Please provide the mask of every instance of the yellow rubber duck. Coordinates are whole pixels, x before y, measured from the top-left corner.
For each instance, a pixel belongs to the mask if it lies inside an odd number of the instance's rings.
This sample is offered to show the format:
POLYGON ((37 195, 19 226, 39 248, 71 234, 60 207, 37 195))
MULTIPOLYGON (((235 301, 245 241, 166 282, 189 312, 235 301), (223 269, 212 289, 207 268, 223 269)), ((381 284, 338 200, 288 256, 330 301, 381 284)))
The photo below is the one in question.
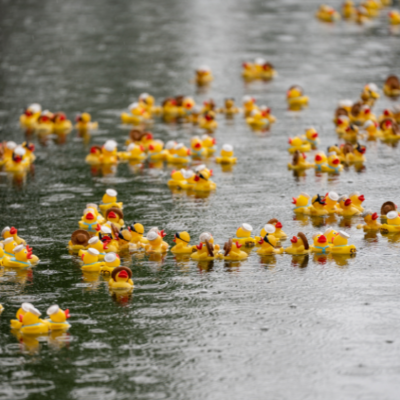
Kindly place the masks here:
POLYGON ((266 61, 262 58, 256 58, 254 63, 248 62, 243 63, 242 76, 246 79, 250 80, 255 79, 260 79, 269 80, 276 76, 276 72, 272 64, 266 61))
POLYGON ((310 252, 309 244, 307 239, 304 233, 300 232, 290 240, 292 244, 288 248, 284 249, 285 253, 291 254, 294 255, 299 255, 306 254, 310 252))
POLYGON ((148 244, 144 245, 145 251, 148 253, 163 253, 167 252, 168 248, 162 238, 156 231, 152 230, 150 230, 147 235, 148 244))
POLYGON ((14 150, 16 149, 17 145, 14 141, 7 141, 3 147, 2 146, 3 153, 2 157, 3 159, 0 164, 0 166, 5 163, 9 160, 12 159, 13 153, 14 155, 14 150))
POLYGON ((98 129, 98 122, 93 122, 91 121, 92 117, 89 113, 83 112, 85 113, 78 114, 75 119, 76 123, 75 128, 76 129, 80 132, 87 132, 91 130, 95 130, 98 129))
POLYGON ((69 309, 63 310, 57 305, 53 305, 47 309, 46 314, 50 317, 44 321, 48 324, 48 326, 50 331, 57 331, 62 330, 64 331, 69 329, 71 325, 67 321, 68 318, 70 318, 69 309))
POLYGON ((355 18, 356 12, 356 7, 354 6, 354 2, 351 0, 345 0, 342 6, 342 17, 345 19, 351 19, 355 18))
POLYGON ((147 110, 143 103, 135 102, 128 106, 130 113, 125 112, 121 114, 121 119, 122 123, 129 124, 139 125, 140 124, 150 122, 151 118, 151 115, 147 110))
POLYGON ((203 165, 196 167, 196 173, 194 177, 195 184, 190 188, 195 191, 202 192, 208 192, 216 189, 216 185, 210 178, 212 175, 212 170, 210 170, 203 165))
POLYGON ((358 142, 357 145, 353 147, 353 152, 350 152, 346 154, 345 159, 344 161, 348 164, 359 163, 364 163, 366 160, 365 155, 364 155, 366 151, 366 146, 360 145, 358 142))
POLYGON ((400 12, 396 10, 392 10, 388 13, 388 17, 390 25, 399 25, 400 23, 400 12))
POLYGON ((366 85, 365 85, 362 92, 360 96, 361 98, 362 103, 372 107, 375 103, 376 100, 380 98, 378 86, 374 83, 370 83, 366 85))
POLYGON ((361 4, 361 6, 365 8, 367 11, 368 15, 370 18, 374 18, 378 16, 379 15, 379 11, 381 7, 381 5, 380 1, 370 0, 364 0, 361 4))
POLYGON ((248 117, 246 118, 246 122, 251 128, 256 129, 264 128, 269 126, 270 125, 270 121, 260 109, 255 109, 250 112, 250 113, 248 117))
POLYGON ((27 249, 23 244, 16 246, 13 250, 13 257, 3 257, 3 266, 10 268, 28 268, 32 267, 32 263, 29 261, 32 257, 32 253, 31 249, 27 249))
POLYGON ((164 148, 164 143, 160 140, 155 140, 149 145, 148 150, 148 156, 149 160, 154 161, 161 161, 165 160, 165 154, 163 150, 164 148))
POLYGON ((207 156, 211 156, 215 153, 216 149, 216 139, 207 134, 205 134, 201 136, 202 144, 203 148, 207 151, 207 156))
POLYGON ((383 90, 386 96, 393 97, 395 97, 400 96, 400 82, 398 77, 394 75, 392 75, 387 78, 383 87, 383 90))
POLYGON ((240 249, 243 246, 239 242, 231 239, 229 239, 229 241, 224 244, 223 253, 218 253, 218 258, 226 260, 230 260, 234 261, 238 260, 242 260, 248 257, 248 254, 240 249))
POLYGON ((258 110, 258 106, 256 105, 256 101, 253 97, 246 95, 243 98, 243 105, 244 115, 245 117, 249 117, 254 110, 258 110))
POLYGON ((22 326, 22 320, 25 315, 33 305, 30 303, 26 302, 25 301, 17 311, 16 314, 16 319, 14 319, 10 321, 10 325, 11 329, 15 330, 19 330, 22 326))
POLYGON ((209 132, 213 132, 217 129, 218 125, 217 121, 215 119, 216 116, 214 111, 208 111, 201 116, 199 120, 199 127, 209 132))
POLYGON ((115 290, 129 290, 133 289, 134 285, 134 284, 131 278, 132 278, 132 272, 129 268, 121 266, 116 268, 112 271, 110 280, 109 281, 109 286, 110 290, 114 291, 115 290))
POLYGON ((147 93, 143 93, 141 94, 140 94, 138 99, 141 106, 145 108, 146 110, 150 115, 155 114, 159 114, 161 110, 160 107, 155 105, 155 100, 153 96, 147 93))
POLYGON ((81 229, 74 231, 71 236, 71 238, 68 244, 68 248, 69 250, 74 252, 78 252, 87 248, 88 246, 88 242, 90 238, 90 234, 86 230, 81 229))
POLYGON ((11 227, 11 228, 7 226, 2 230, 1 235, 4 240, 8 238, 13 238, 14 241, 19 245, 19 244, 23 244, 26 245, 26 241, 18 236, 18 231, 15 227, 11 227))
POLYGON ((22 173, 26 172, 29 167, 30 163, 28 162, 30 161, 25 158, 24 160, 24 157, 26 153, 25 149, 21 146, 17 146, 14 151, 12 157, 5 162, 5 166, 4 168, 6 172, 17 173, 22 173))
POLYGON ((41 113, 42 109, 41 105, 37 103, 34 103, 30 105, 24 110, 24 112, 20 117, 20 126, 26 129, 34 129, 36 126, 37 121, 41 113))
POLYGON ((104 249, 106 253, 111 252, 119 252, 120 248, 119 239, 119 233, 120 233, 118 229, 115 225, 111 223, 112 224, 105 224, 101 226, 99 231, 98 232, 98 236, 105 246, 104 245, 104 249))
POLYGON ((326 206, 325 197, 323 197, 318 194, 312 198, 311 204, 308 209, 306 213, 312 215, 316 216, 320 216, 327 215, 328 211, 325 206, 326 206))
MULTIPOLYGON (((275 218, 271 218, 267 223, 267 225, 271 225, 275 227, 275 231, 273 234, 278 240, 287 238, 287 234, 282 230, 283 226, 281 222, 275 218)), ((260 236, 263 237, 267 232, 264 225, 264 227, 261 229, 260 236)))
POLYGON ((173 241, 177 244, 171 248, 171 252, 175 254, 191 254, 193 251, 193 246, 190 245, 190 238, 191 240, 189 233, 185 231, 181 232, 176 232, 173 241))
POLYGON ((118 161, 118 156, 117 145, 116 141, 112 140, 107 140, 103 146, 102 149, 102 164, 116 164, 118 161))
POLYGON ((118 208, 122 210, 123 208, 123 203, 121 202, 117 202, 117 198, 118 192, 113 189, 107 189, 105 194, 103 195, 102 202, 99 206, 100 209, 103 214, 104 215, 109 208, 114 207, 118 208))
POLYGON ((331 7, 326 5, 321 5, 315 15, 320 20, 324 22, 334 22, 340 19, 340 14, 335 10, 331 7))
POLYGON ((177 171, 173 170, 171 173, 171 178, 167 183, 169 187, 174 188, 179 188, 184 189, 187 184, 187 179, 193 176, 194 172, 190 170, 189 170, 182 169, 177 171))
POLYGON ((290 110, 295 111, 301 110, 303 108, 308 105, 309 99, 308 97, 304 95, 303 90, 300 86, 296 85, 294 85, 289 88, 286 95, 288 105, 290 110))
POLYGON ((179 143, 175 146, 174 150, 174 154, 168 154, 166 159, 168 163, 173 164, 181 164, 179 165, 187 164, 191 162, 191 150, 186 147, 183 143, 179 143))
POLYGON ((271 114, 271 108, 265 105, 263 105, 259 107, 259 109, 261 112, 263 118, 268 120, 271 124, 277 121, 276 117, 271 114))
POLYGON ((347 130, 347 129, 350 125, 350 118, 347 116, 342 115, 337 118, 337 120, 336 133, 341 137, 346 134, 347 130))
POLYGON ((213 80, 213 76, 211 70, 208 66, 204 65, 202 65, 195 71, 196 75, 195 77, 195 81, 198 86, 203 86, 207 85, 213 80))
POLYGON ((314 127, 310 127, 305 130, 305 134, 302 138, 305 144, 306 143, 310 143, 312 149, 316 149, 318 147, 319 141, 319 135, 315 128, 314 127))
POLYGON ((395 233, 400 232, 400 217, 398 212, 396 211, 391 211, 386 215, 387 221, 387 223, 381 225, 381 232, 384 233, 395 233))
POLYGON ((236 107, 234 98, 226 98, 224 102, 224 107, 220 108, 218 111, 218 112, 223 114, 227 117, 232 117, 240 112, 240 108, 236 107))
POLYGON ((99 223, 92 209, 89 208, 84 210, 84 214, 82 218, 79 222, 79 225, 80 229, 85 230, 92 234, 98 233, 98 229, 99 223))
POLYGON ((399 126, 394 120, 390 119, 385 119, 380 123, 380 127, 382 132, 382 140, 387 141, 396 141, 400 139, 400 128, 399 126))
POLYGON ((288 142, 290 146, 287 151, 292 154, 298 151, 301 153, 303 153, 311 151, 311 146, 310 142, 304 143, 300 136, 295 136, 297 137, 291 138, 290 137, 288 142))
MULTIPOLYGON (((106 253, 105 249, 107 246, 107 244, 102 242, 98 236, 93 236, 88 240, 87 245, 86 247, 95 249, 99 252, 98 259, 102 261, 107 253, 106 253)), ((89 251, 82 249, 80 249, 78 255, 81 257, 87 253, 89 251)))
POLYGON ((224 144, 222 147, 220 154, 220 157, 216 157, 216 162, 222 164, 236 164, 238 158, 234 157, 234 153, 233 146, 229 144, 224 144))
POLYGON ((371 141, 371 140, 375 140, 382 137, 382 132, 380 131, 378 123, 370 120, 364 124, 362 128, 365 135, 366 140, 371 141))
MULTIPOLYGON (((39 318, 41 315, 40 311, 32 305, 28 303, 23 303, 24 314, 19 314, 18 319, 21 324, 19 328, 20 333, 25 334, 33 335, 38 334, 43 334, 48 333, 49 329, 49 325, 44 321, 39 318)), ((11 321, 11 325, 13 326, 13 321, 11 321)))
POLYGON ((143 146, 135 144, 136 143, 130 143, 127 148, 127 152, 119 152, 117 157, 123 160, 136 161, 142 161, 146 159, 146 154, 145 154, 143 146))
POLYGON ((116 207, 111 207, 106 211, 105 216, 108 224, 113 223, 119 229, 120 229, 125 225, 123 213, 121 209, 116 207))
POLYGON ((310 246, 310 251, 319 254, 326 254, 330 253, 330 251, 332 244, 329 244, 328 240, 325 235, 324 235, 320 232, 313 236, 313 244, 314 245, 310 246))
POLYGON ((336 153, 332 152, 328 154, 327 163, 328 164, 323 165, 322 168, 322 172, 325 172, 337 174, 341 172, 343 170, 343 166, 340 164, 340 160, 336 153))
POLYGON ((69 133, 72 129, 72 121, 68 120, 64 112, 56 112, 53 116, 53 132, 57 134, 65 134, 69 133))
POLYGON ((35 126, 35 131, 39 134, 44 135, 51 134, 53 131, 53 116, 55 115, 48 110, 43 110, 37 120, 37 122, 35 126))
POLYGON ((339 199, 339 203, 340 209, 337 213, 345 217, 349 217, 358 215, 362 214, 360 210, 354 206, 352 200, 346 196, 341 196, 339 199))
POLYGON ((198 125, 202 113, 201 112, 201 107, 197 105, 192 108, 190 113, 186 116, 186 121, 193 124, 194 125, 198 125))
POLYGON ((324 152, 318 152, 315 156, 314 160, 315 162, 314 167, 317 172, 323 172, 324 170, 327 166, 327 158, 324 152))
POLYGON ((200 244, 195 246, 195 252, 192 253, 190 257, 195 260, 211 260, 215 259, 217 253, 220 249, 220 245, 214 245, 214 240, 211 234, 207 232, 205 232, 200 235, 199 240, 200 240, 200 244))
POLYGON ((356 249, 355 245, 348 245, 348 239, 351 237, 347 233, 343 231, 339 231, 337 235, 333 238, 333 245, 330 250, 331 250, 331 254, 351 254, 356 252, 356 249))
POLYGON ((360 211, 363 212, 364 210, 363 206, 362 208, 362 204, 365 200, 365 199, 364 195, 360 194, 360 192, 355 191, 350 194, 349 197, 351 199, 352 203, 352 205, 360 211))
POLYGON ((29 161, 30 165, 31 164, 36 160, 36 157, 34 153, 35 149, 35 145, 33 143, 25 142, 22 145, 22 146, 25 150, 26 151, 25 156, 29 161))
POLYGON ((82 271, 89 272, 99 272, 102 266, 103 268, 104 264, 104 263, 99 261, 100 252, 97 249, 89 247, 87 251, 81 256, 83 263, 82 268, 81 266, 82 271))
POLYGON ((363 229, 364 231, 375 230, 380 230, 381 226, 381 225, 378 221, 379 216, 377 212, 373 213, 373 212, 368 210, 363 213, 362 216, 364 219, 365 225, 361 224, 357 225, 357 229, 363 229))
POLYGON ((392 211, 396 211, 397 213, 397 205, 393 202, 391 201, 387 201, 383 203, 381 207, 381 217, 382 219, 386 219, 387 214, 392 211))
POLYGON ((293 199, 292 204, 296 205, 294 206, 296 207, 292 210, 296 213, 301 214, 306 214, 308 213, 308 209, 311 204, 311 196, 306 193, 302 192, 297 198, 291 198, 293 199))
POLYGON ((4 251, 3 260, 3 266, 7 259, 15 257, 14 256, 14 250, 18 245, 11 236, 2 242, 3 244, 3 253, 4 251))
POLYGON ((246 223, 244 223, 237 229, 236 233, 236 237, 231 240, 235 243, 237 243, 236 242, 247 247, 251 247, 255 246, 256 242, 256 240, 252 237, 251 236, 253 229, 251 225, 246 223))
POLYGON ((259 240, 258 244, 260 247, 257 251, 258 254, 261 255, 282 254, 284 250, 282 247, 277 248, 277 239, 274 235, 275 231, 275 227, 274 226, 270 224, 266 224, 264 228, 266 232, 266 233, 263 238, 259 240))
POLYGON ((339 233, 335 230, 331 228, 328 228, 324 233, 324 234, 329 244, 333 243, 333 240, 338 234, 339 233))
POLYGON ((324 207, 328 214, 332 214, 337 212, 340 210, 338 202, 339 198, 339 196, 336 192, 332 191, 331 191, 326 194, 326 195, 324 199, 325 203, 325 207, 324 207))
POLYGON ((301 153, 297 150, 296 150, 293 155, 292 162, 288 164, 288 168, 292 170, 302 170, 314 167, 314 164, 310 163, 306 161, 307 156, 303 153, 301 153))
POLYGON ((103 274, 111 274, 114 270, 114 269, 119 267, 121 263, 120 257, 116 253, 112 252, 108 253, 104 256, 104 264, 99 271, 103 274))
POLYGON ((135 249, 137 249, 142 246, 139 245, 147 244, 148 243, 147 239, 143 237, 144 233, 144 228, 142 224, 135 222, 133 222, 128 228, 131 233, 131 244, 134 246, 131 246, 135 249))

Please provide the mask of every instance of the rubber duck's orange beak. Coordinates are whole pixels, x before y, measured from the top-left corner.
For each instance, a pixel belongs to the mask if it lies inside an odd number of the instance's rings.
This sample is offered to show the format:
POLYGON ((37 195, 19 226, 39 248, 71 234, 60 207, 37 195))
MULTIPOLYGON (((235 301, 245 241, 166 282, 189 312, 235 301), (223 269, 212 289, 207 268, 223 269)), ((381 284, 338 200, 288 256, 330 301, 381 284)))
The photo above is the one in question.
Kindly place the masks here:
POLYGON ((278 221, 275 225, 276 228, 278 229, 282 228, 282 223, 278 221))
POLYGON ((327 241, 326 237, 323 235, 322 235, 318 238, 318 242, 321 243, 326 243, 327 241))
POLYGON ((29 110, 25 110, 25 115, 29 117, 33 115, 33 113, 29 110))
POLYGON ((199 250, 201 250, 203 246, 203 243, 198 244, 200 245, 196 245, 196 248, 199 250))
POLYGON ((213 176, 213 169, 211 169, 210 172, 210 176, 213 176))
POLYGON ((93 214, 90 212, 86 214, 86 219, 91 220, 93 220, 95 218, 93 214))
POLYGON ((153 138, 153 137, 152 133, 148 133, 146 136, 147 141, 148 140, 152 140, 153 138))
POLYGON ((213 145, 216 145, 216 140, 214 137, 212 140, 213 145))
POLYGON ((23 315, 21 314, 19 314, 19 322, 21 322, 22 324, 23 320, 23 315))
POLYGON ((191 150, 189 149, 187 149, 187 155, 191 156, 189 155, 191 155, 191 150))
POLYGON ((307 158, 306 154, 304 153, 302 153, 302 156, 304 160, 307 158))
POLYGON ((335 159, 331 162, 335 165, 339 164, 340 160, 337 158, 335 159))
POLYGON ((290 138, 289 137, 288 143, 291 144, 292 143, 292 139, 290 138))
POLYGON ((344 203, 345 206, 350 206, 352 203, 351 199, 346 199, 344 203))
POLYGON ((239 250, 242 246, 242 244, 239 244, 237 241, 236 244, 236 246, 239 250))
POLYGON ((119 278, 126 279, 128 278, 128 275, 126 271, 121 271, 118 275, 119 278))
POLYGON ((383 113, 385 116, 390 116, 390 111, 386 109, 385 109, 383 113))
POLYGON ((198 182, 200 179, 200 178, 197 174, 194 179, 194 181, 198 182))
POLYGON ((163 231, 165 230, 163 230, 159 232, 159 236, 162 238, 164 238, 167 234, 163 231))
POLYGON ((374 220, 377 220, 378 219, 378 215, 375 211, 375 213, 373 213, 371 217, 373 221, 374 220))
POLYGON ((185 107, 188 109, 191 109, 193 105, 190 103, 186 103, 185 107))
POLYGON ((149 150, 153 151, 154 149, 154 147, 151 143, 149 146, 149 150))
POLYGON ((66 309, 64 312, 66 318, 69 319, 70 318, 70 314, 69 309, 66 309))
POLYGON ((317 138, 318 137, 318 133, 314 133, 312 136, 312 138, 317 138))
POLYGON ((95 154, 97 152, 97 148, 95 147, 91 147, 90 152, 91 154, 95 154))
POLYGON ((110 213, 109 211, 108 217, 111 218, 116 218, 116 214, 112 211, 110 213))
POLYGON ((13 235, 17 234, 17 229, 15 227, 11 227, 10 232, 11 235, 13 235))
POLYGON ((141 145, 139 146, 141 151, 143 152, 144 151, 144 147, 141 145))
POLYGON ((292 200, 292 204, 296 204, 297 203, 297 199, 293 197, 292 200))
POLYGON ((297 237, 295 236, 293 236, 293 238, 291 240, 292 243, 297 243, 298 241, 297 237))
POLYGON ((322 157, 321 156, 317 154, 315 157, 315 161, 322 161, 322 157))
POLYGON ((82 254, 81 259, 84 260, 85 254, 82 254))
POLYGON ((262 245, 264 243, 264 239, 262 238, 261 238, 258 243, 258 244, 262 245))
POLYGON ((30 250, 29 252, 28 250, 27 257, 28 261, 30 259, 32 259, 32 253, 33 255, 32 250, 30 250))
POLYGON ((365 199, 364 195, 360 195, 358 198, 361 202, 365 201, 365 199))
POLYGON ((201 143, 196 143, 194 147, 197 149, 201 148, 202 144, 201 146, 201 143))

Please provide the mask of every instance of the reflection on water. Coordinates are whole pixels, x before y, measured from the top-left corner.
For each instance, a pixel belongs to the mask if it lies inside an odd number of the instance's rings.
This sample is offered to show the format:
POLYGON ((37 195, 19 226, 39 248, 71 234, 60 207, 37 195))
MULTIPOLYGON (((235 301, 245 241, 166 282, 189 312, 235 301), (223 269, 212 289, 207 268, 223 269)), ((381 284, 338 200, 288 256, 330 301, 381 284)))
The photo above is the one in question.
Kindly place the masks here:
MULTIPOLYGON (((399 237, 356 230, 361 218, 347 219, 336 216, 320 218, 292 214, 291 198, 303 192, 324 194, 331 189, 343 195, 358 190, 366 196, 366 208, 378 211, 383 202, 400 198, 397 182, 398 143, 369 142, 365 167, 351 166, 338 175, 321 174, 312 169, 299 173, 288 171, 287 141, 311 124, 319 131, 322 149, 339 142, 331 121, 338 99, 356 99, 366 82, 382 84, 387 75, 400 71, 400 48, 395 27, 389 29, 384 16, 364 26, 342 22, 329 26, 312 18, 320 2, 211 0, 128 1, 60 2, 34 0, 30 2, 3 1, 0 21, 2 32, 0 87, 0 140, 11 139, 19 143, 28 138, 37 145, 35 168, 24 176, 0 175, 0 226, 16 226, 44 262, 31 270, 14 272, 0 268, 0 303, 6 307, 0 318, 0 399, 42 398, 95 399, 201 399, 376 398, 398 399, 398 330, 398 267, 399 237), (122 258, 122 263, 132 268, 135 285, 133 293, 110 293, 106 276, 82 273, 79 263, 68 255, 66 245, 87 202, 98 202, 108 186, 115 188, 124 204, 125 221, 166 227, 170 245, 176 229, 188 230, 194 244, 201 232, 211 231, 217 243, 223 244, 244 221, 258 228, 272 217, 280 219, 289 237, 302 230, 310 240, 312 234, 327 227, 347 231, 358 250, 356 257, 315 255, 293 257, 286 254, 259 257, 253 249, 248 259, 240 262, 211 261, 197 264, 184 255, 148 256, 139 252, 122 258), (247 94, 270 107, 277 120, 270 130, 251 131, 241 114, 227 120, 220 114, 215 134, 219 150, 225 142, 233 145, 239 163, 228 169, 208 160, 218 190, 205 196, 185 191, 172 192, 166 185, 173 167, 161 163, 121 164, 116 167, 92 168, 83 162, 91 147, 113 137, 122 151, 130 129, 120 124, 119 114, 144 91, 152 94, 159 105, 164 98, 181 94, 193 96, 199 105, 212 97, 219 108, 227 96, 235 97, 237 106, 247 94), (22 107, 35 101, 54 111, 63 110, 72 121, 77 113, 88 111, 100 127, 89 134, 40 135, 20 131, 17 123, 22 107), (52 303, 70 307, 72 327, 68 333, 35 338, 11 335, 8 324, 23 300, 33 302, 43 314, 52 303), (242 62, 262 55, 276 66, 278 77, 270 82, 244 82, 240 76, 242 62), (302 85, 310 99, 310 106, 301 112, 288 112, 284 93, 293 84, 302 85), (207 88, 196 89, 191 81, 194 69, 204 63, 212 68, 215 79, 207 88)), ((188 143, 191 137, 202 133, 199 128, 177 122, 165 123, 157 117, 151 128, 156 138, 188 143)), ((395 102, 381 96, 374 110, 377 115, 395 102)), ((331 4, 339 9, 341 1, 335 0, 331 4)))

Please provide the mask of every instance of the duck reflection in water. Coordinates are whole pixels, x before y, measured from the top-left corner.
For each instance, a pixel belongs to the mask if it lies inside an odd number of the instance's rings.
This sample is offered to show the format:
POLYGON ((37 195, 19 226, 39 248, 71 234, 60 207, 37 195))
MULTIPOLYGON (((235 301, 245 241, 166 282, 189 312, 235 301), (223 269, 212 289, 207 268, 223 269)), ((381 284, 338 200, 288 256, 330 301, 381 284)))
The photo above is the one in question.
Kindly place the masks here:
POLYGON ((364 240, 368 243, 378 243, 378 231, 369 230, 368 232, 367 230, 364 236, 364 240))
POLYGON ((174 254, 174 259, 178 268, 179 268, 181 272, 189 272, 190 268, 190 254, 174 254))
POLYGON ((293 216, 293 221, 297 221, 301 223, 299 224, 302 226, 307 226, 309 222, 310 217, 308 215, 302 214, 295 214, 294 218, 293 216))
POLYGON ((336 266, 340 268, 347 267, 349 264, 349 260, 354 258, 356 257, 356 253, 353 253, 349 254, 331 254, 330 256, 336 264, 336 266))
POLYGON ((197 262, 197 266, 198 268, 200 273, 208 272, 212 271, 214 267, 214 260, 205 260, 197 262))
POLYGON ((353 222, 351 217, 343 217, 339 222, 339 227, 344 228, 351 228, 352 226, 352 222, 353 222))
POLYGON ((110 293, 112 298, 114 301, 122 306, 127 306, 130 302, 132 298, 133 294, 133 288, 129 288, 131 289, 121 290, 111 290, 110 288, 110 293))
POLYGON ((326 226, 326 220, 325 216, 312 216, 310 217, 311 225, 316 228, 320 228, 324 226, 326 226))
POLYGON ((292 170, 293 176, 294 177, 296 182, 304 182, 307 175, 306 170, 307 169, 301 169, 299 170, 292 170))
POLYGON ((221 166, 221 171, 225 173, 229 173, 233 171, 234 167, 234 165, 232 164, 220 164, 221 166))
POLYGON ((302 269, 307 267, 309 262, 309 254, 305 254, 307 255, 293 255, 292 258, 291 263, 292 267, 302 268, 300 269, 302 269))
POLYGON ((224 260, 224 269, 225 269, 229 272, 238 272, 239 268, 242 264, 242 262, 240 261, 224 260))
POLYGON ((85 288, 86 291, 94 291, 98 290, 101 283, 100 279, 100 273, 98 272, 86 272, 82 271, 82 281, 88 284, 85 288))
POLYGON ((275 254, 270 254, 272 255, 261 255, 260 258, 260 264, 268 269, 273 269, 275 268, 277 263, 277 259, 275 254))
POLYGON ((328 255, 320 254, 316 254, 314 253, 313 257, 313 261, 318 264, 323 265, 325 265, 328 261, 328 255))
POLYGON ((96 166, 92 165, 90 168, 92 176, 115 177, 117 170, 117 165, 109 164, 104 164, 102 165, 96 166))
POLYGON ((31 355, 39 354, 41 347, 41 342, 47 342, 49 337, 42 334, 31 334, 27 335, 21 334, 19 330, 11 330, 11 334, 16 337, 19 343, 20 351, 23 353, 27 353, 31 355))
POLYGON ((400 233, 390 233, 386 234, 382 234, 382 236, 386 237, 389 243, 399 243, 400 241, 400 233))

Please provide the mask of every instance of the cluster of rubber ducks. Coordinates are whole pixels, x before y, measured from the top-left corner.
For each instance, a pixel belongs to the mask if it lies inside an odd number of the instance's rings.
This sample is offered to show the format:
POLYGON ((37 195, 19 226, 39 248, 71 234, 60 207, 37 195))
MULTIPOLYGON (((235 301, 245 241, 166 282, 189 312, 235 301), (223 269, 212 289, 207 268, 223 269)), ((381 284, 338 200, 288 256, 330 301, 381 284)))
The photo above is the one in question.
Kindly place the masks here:
POLYGON ((17 174, 24 174, 30 169, 36 158, 34 152, 35 148, 34 144, 28 142, 24 142, 19 145, 13 141, 9 141, 0 143, 0 167, 4 169, 7 172, 17 174))
POLYGON ((242 66, 242 75, 245 80, 270 80, 274 78, 277 74, 276 70, 275 70, 273 65, 269 62, 262 58, 256 58, 253 62, 249 61, 244 62, 242 66))
MULTIPOLYGON (((50 134, 65 135, 71 132, 73 125, 64 112, 52 112, 48 110, 42 110, 41 104, 33 103, 24 109, 23 113, 20 117, 20 124, 22 128, 28 132, 34 132, 40 135, 48 135, 50 134)), ((76 116, 76 123, 75 128, 79 131, 83 132, 93 130, 98 128, 98 122, 91 122, 91 115, 87 113, 83 113, 76 116)))
POLYGON ((25 240, 18 236, 18 230, 14 227, 5 227, 1 233, 2 240, 0 243, 0 266, 8 268, 28 269, 35 265, 39 262, 39 258, 33 254, 32 248, 27 245, 25 240))
MULTIPOLYGON (((352 0, 345 0, 341 8, 341 13, 340 13, 330 6, 324 4, 320 6, 316 13, 316 17, 320 20, 326 22, 336 22, 342 18, 346 20, 353 21, 359 24, 363 24, 379 16, 380 12, 382 9, 391 5, 391 0, 363 0, 357 7, 352 0)), ((390 25, 400 25, 400 12, 396 10, 391 10, 388 14, 388 20, 390 25)))

